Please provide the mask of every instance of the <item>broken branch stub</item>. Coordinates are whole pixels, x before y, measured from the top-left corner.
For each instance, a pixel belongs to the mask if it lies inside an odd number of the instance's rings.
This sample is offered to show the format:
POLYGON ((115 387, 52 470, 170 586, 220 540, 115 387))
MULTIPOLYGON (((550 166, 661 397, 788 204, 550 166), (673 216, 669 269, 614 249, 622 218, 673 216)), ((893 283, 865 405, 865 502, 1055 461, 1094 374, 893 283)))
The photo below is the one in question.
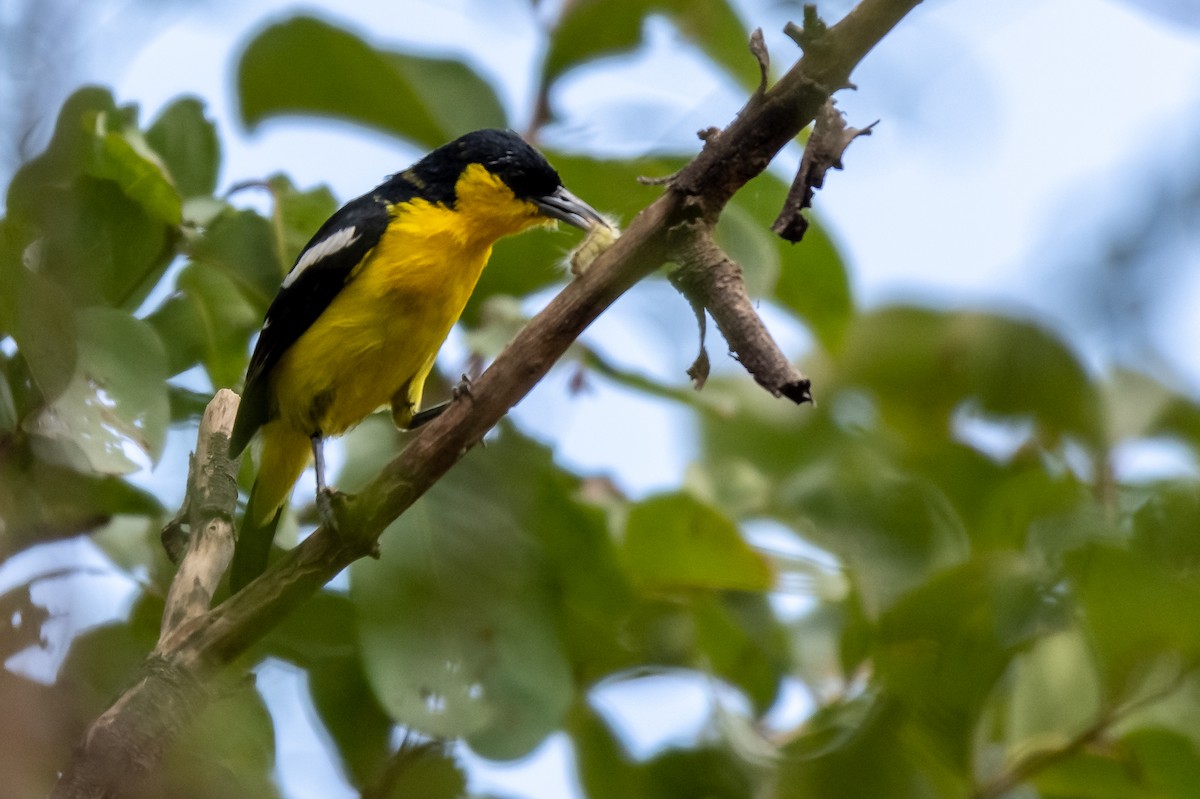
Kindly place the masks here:
POLYGON ((842 156, 851 142, 858 137, 870 134, 877 121, 861 129, 847 126, 844 115, 835 107, 835 102, 831 97, 822 108, 815 121, 813 130, 806 145, 798 171, 779 215, 772 226, 772 230, 782 238, 793 243, 799 242, 808 228, 809 223, 802 213, 803 209, 811 207, 815 190, 822 187, 827 172, 831 169, 843 169, 842 156))

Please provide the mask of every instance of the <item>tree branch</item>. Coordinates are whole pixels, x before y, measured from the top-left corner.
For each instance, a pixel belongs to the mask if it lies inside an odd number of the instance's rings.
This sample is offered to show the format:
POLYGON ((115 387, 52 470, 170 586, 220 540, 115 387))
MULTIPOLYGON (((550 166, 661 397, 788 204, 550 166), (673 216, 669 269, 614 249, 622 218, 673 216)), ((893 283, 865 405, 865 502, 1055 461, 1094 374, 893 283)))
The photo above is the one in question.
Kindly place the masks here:
POLYGON ((215 609, 185 620, 168 630, 136 682, 92 728, 54 790, 53 797, 110 797, 120 778, 149 770, 202 701, 208 681, 280 620, 355 559, 368 552, 384 528, 402 513, 491 429, 549 370, 581 332, 627 289, 688 246, 696 218, 712 223, 734 192, 766 167, 777 152, 813 119, 832 89, 845 85, 852 67, 920 0, 865 0, 844 19, 819 37, 820 46, 809 51, 774 87, 754 95, 727 129, 708 139, 700 155, 669 183, 664 195, 641 212, 622 236, 524 328, 464 396, 428 426, 360 494, 348 500, 340 537, 322 528, 294 548, 263 575, 215 609), (132 722, 131 713, 154 738, 154 748, 143 752, 128 747, 117 732, 132 722), (140 713, 155 707, 180 710, 145 719, 140 713))
POLYGON ((160 640, 165 640, 170 632, 183 623, 208 611, 215 591, 231 560, 235 542, 233 522, 237 501, 237 464, 228 457, 229 442, 239 402, 238 394, 223 388, 214 397, 203 413, 184 506, 190 531, 184 556, 167 595, 160 640))
POLYGON ((741 267, 716 245, 707 226, 697 223, 688 237, 678 248, 674 259, 680 266, 672 275, 672 283, 687 296, 692 303, 708 310, 729 345, 730 350, 760 385, 776 397, 784 396, 799 404, 812 401, 810 382, 784 355, 754 309, 744 284, 741 267))

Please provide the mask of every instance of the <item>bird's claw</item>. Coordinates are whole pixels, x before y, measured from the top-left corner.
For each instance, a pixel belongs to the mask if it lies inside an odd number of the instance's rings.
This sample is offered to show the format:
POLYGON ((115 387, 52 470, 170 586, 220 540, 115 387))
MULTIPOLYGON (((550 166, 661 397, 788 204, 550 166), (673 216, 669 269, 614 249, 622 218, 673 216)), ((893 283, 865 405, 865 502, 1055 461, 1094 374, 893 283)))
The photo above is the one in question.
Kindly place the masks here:
POLYGON ((463 397, 472 397, 472 382, 468 375, 464 373, 460 375, 460 380, 451 390, 452 399, 457 400, 463 397))

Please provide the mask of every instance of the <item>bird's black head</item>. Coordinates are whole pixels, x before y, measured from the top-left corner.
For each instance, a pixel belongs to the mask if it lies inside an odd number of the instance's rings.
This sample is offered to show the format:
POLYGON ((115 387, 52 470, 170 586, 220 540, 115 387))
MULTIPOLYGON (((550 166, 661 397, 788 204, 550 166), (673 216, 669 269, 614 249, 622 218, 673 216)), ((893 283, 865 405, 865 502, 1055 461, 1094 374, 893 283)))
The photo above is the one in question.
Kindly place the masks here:
POLYGON ((513 131, 494 129, 482 129, 464 135, 432 151, 409 169, 393 178, 412 184, 419 189, 419 195, 430 201, 452 207, 456 205, 458 181, 470 165, 479 165, 496 177, 510 190, 517 200, 533 204, 543 217, 563 221, 586 230, 596 223, 605 224, 597 212, 564 188, 560 176, 543 155, 513 131))

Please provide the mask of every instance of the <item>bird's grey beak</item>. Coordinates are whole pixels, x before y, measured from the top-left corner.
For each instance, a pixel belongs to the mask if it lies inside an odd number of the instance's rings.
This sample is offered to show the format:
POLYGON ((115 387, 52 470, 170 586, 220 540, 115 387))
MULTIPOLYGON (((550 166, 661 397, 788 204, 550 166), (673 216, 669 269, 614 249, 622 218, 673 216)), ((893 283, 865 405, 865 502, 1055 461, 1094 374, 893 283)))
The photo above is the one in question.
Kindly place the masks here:
POLYGON ((586 231, 591 229, 597 225, 609 226, 595 209, 563 187, 559 187, 552 193, 534 201, 541 213, 547 217, 562 221, 586 231))

